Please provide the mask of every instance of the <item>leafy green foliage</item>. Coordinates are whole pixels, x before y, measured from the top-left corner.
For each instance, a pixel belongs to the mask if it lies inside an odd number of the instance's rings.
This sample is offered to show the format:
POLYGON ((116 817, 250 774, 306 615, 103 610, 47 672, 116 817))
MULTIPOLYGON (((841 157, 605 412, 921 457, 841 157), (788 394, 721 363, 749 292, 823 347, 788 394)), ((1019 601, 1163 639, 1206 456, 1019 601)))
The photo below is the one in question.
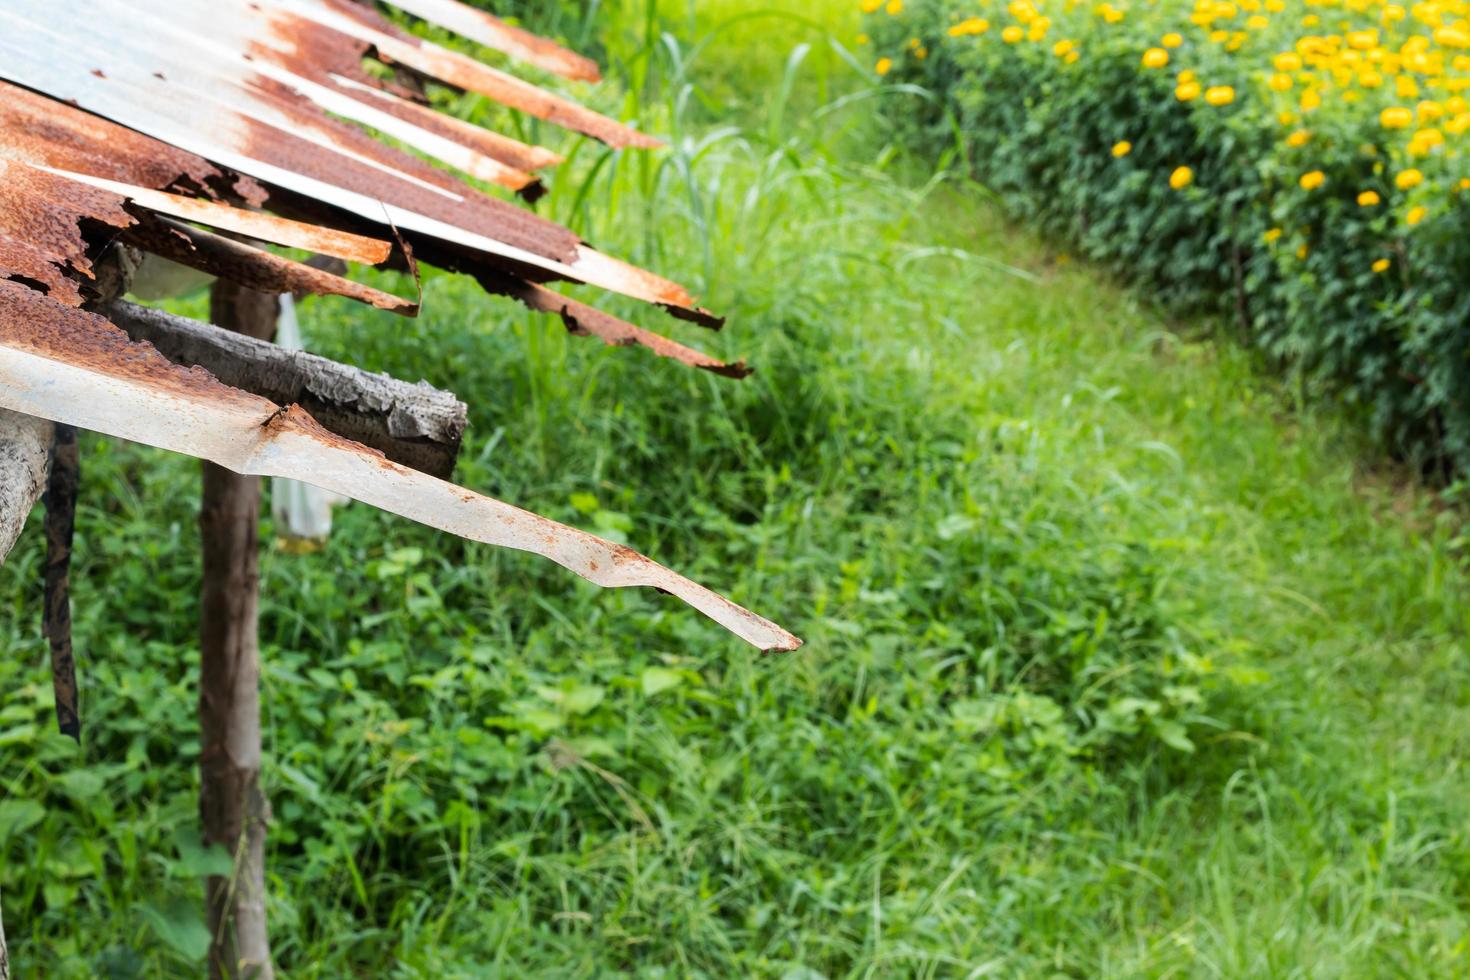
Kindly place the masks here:
POLYGON ((1057 22, 1043 40, 1007 43, 998 36, 1010 17, 998 1, 964 10, 992 18, 984 36, 949 36, 961 15, 948 0, 913 0, 898 17, 879 12, 866 20, 875 52, 892 56, 891 83, 922 86, 935 100, 891 116, 899 139, 932 155, 951 151, 958 127, 975 176, 998 195, 1010 213, 1150 289, 1171 311, 1220 313, 1316 396, 1350 405, 1389 449, 1420 466, 1470 467, 1470 297, 1463 285, 1470 276, 1470 194, 1463 193, 1464 159, 1453 153, 1404 160, 1401 135, 1380 125, 1377 107, 1387 99, 1329 102, 1308 113, 1295 105, 1300 88, 1282 95, 1268 89, 1272 50, 1291 50, 1297 32, 1253 32, 1244 51, 1209 41, 1188 23, 1187 8, 1165 5, 1131 11, 1119 24, 1107 24, 1090 5, 1055 13, 1057 22), (1179 100, 1174 89, 1187 69, 1205 86, 1230 84, 1236 96, 1227 106, 1179 100), (1181 26, 1187 33, 1165 70, 1140 67, 1142 53, 1181 26), (1425 187, 1399 189, 1394 175, 1413 165, 1431 174, 1425 187), (1179 166, 1192 168, 1194 183, 1179 190, 1168 178, 1179 166), (1057 56, 1055 43, 1065 36, 1082 54, 1076 61, 1057 56), (1316 170, 1324 174, 1321 188, 1303 189, 1300 178, 1316 170), (1379 194, 1382 204, 1365 209, 1355 199, 1365 190, 1379 194), (1428 216, 1419 224, 1404 217, 1420 206, 1428 216), (1122 140, 1132 145, 1125 157, 1110 152, 1122 140))
MULTIPOLYGON (((824 77, 809 29, 779 18, 747 36, 756 75, 742 80, 740 49, 646 42, 648 19, 631 9, 604 34, 617 63, 643 65, 654 129, 681 134, 664 156, 602 154, 583 143, 549 206, 600 246, 685 279, 733 322, 723 336, 614 307, 760 370, 741 385, 672 367, 634 349, 606 349, 483 295, 473 282, 431 272, 422 319, 410 323, 331 299, 303 306, 307 342, 322 354, 454 387, 472 407, 460 482, 628 542, 793 628, 809 642, 798 655, 765 660, 663 596, 591 588, 537 558, 472 546, 353 504, 320 554, 263 556, 263 627, 271 921, 280 965, 293 976, 769 976, 1455 974, 1470 935, 1470 790, 1458 772, 1467 726, 1467 585, 1457 519, 1420 493, 1357 472, 1351 428, 1319 408, 1299 408, 1237 352, 1168 332, 1156 311, 1000 222, 975 188, 939 179, 912 188, 870 140, 873 98, 925 99, 872 88, 853 67, 824 77), (686 91, 713 64, 741 116, 686 91), (771 23, 814 52, 771 54, 771 23)), ((197 467, 174 456, 87 438, 75 602, 86 724, 81 750, 55 734, 38 614, 40 535, 30 529, 0 578, 0 882, 12 947, 22 970, 47 977, 195 976, 203 875, 221 859, 186 831, 196 822, 197 467)), ((466 98, 450 107, 483 120, 485 108, 466 98)))

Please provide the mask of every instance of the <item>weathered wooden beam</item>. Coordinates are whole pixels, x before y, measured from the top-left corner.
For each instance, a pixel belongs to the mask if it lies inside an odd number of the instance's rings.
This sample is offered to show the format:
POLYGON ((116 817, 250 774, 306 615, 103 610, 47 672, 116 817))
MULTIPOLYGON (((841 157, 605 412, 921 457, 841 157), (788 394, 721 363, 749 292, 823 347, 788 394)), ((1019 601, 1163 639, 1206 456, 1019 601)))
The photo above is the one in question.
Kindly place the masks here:
POLYGON ((45 489, 53 431, 52 422, 5 410, 0 410, 0 562, 7 556, 17 539, 34 505, 45 489))
MULTIPOLYGON (((6 410, 0 408, 0 561, 4 560, 17 539, 36 501, 45 490, 53 430, 51 422, 6 410)), ((3 926, 0 919, 0 980, 10 980, 8 952, 3 926)))
POLYGON ((135 341, 146 341, 174 363, 201 366, 227 385, 257 394, 281 405, 299 404, 328 430, 382 452, 389 460, 444 479, 452 474, 466 424, 467 407, 453 395, 422 382, 412 384, 358 369, 309 353, 284 349, 272 343, 129 302, 116 302, 102 312, 135 341))
MULTIPOLYGON (((208 461, 202 463, 201 541, 203 557, 200 624, 201 664, 198 711, 200 724, 200 811, 205 843, 219 845, 234 857, 234 874, 206 879, 206 911, 210 930, 209 973, 211 980, 272 980, 274 973, 267 927, 265 872, 265 841, 271 810, 261 782, 262 741, 260 715, 258 624, 259 587, 258 530, 261 493, 259 477, 240 475, 208 461)), ((211 289, 210 314, 215 323, 265 341, 276 332, 278 295, 257 292, 220 279, 211 289)))

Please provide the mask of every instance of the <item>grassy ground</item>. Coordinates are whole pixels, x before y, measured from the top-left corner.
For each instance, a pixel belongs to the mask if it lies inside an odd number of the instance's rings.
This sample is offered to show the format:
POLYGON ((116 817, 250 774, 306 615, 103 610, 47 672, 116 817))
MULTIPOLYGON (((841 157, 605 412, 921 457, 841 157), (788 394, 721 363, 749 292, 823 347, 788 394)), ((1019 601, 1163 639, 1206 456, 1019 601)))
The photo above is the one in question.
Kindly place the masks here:
MULTIPOLYGON (((426 281, 425 317, 413 323, 313 300, 304 327, 317 351, 451 386, 472 405, 461 482, 629 542, 790 626, 809 641, 798 656, 766 661, 660 596, 600 592, 533 558, 464 545, 354 505, 322 554, 266 558, 264 624, 275 948, 290 976, 559 976, 1452 976, 1470 968, 1467 586, 1460 515, 1368 458, 1347 421, 1297 403, 1203 325, 1177 324, 1001 221, 977 188, 901 175, 868 124, 878 103, 820 34, 787 18, 741 19, 701 2, 699 19, 671 18, 681 41, 649 46, 645 22, 626 9, 604 36, 661 128, 680 136, 666 157, 605 162, 586 150, 550 208, 596 243, 689 281, 733 322, 723 337, 662 323, 685 340, 752 360, 760 373, 740 385, 571 337, 446 275, 426 281), (794 44, 814 44, 788 74, 794 44)), ((194 976, 205 855, 195 836, 194 615, 197 575, 195 465, 150 450, 88 439, 76 604, 88 733, 80 753, 49 731, 50 692, 36 620, 40 545, 35 527, 0 574, 0 866, 7 930, 23 976, 194 976)))

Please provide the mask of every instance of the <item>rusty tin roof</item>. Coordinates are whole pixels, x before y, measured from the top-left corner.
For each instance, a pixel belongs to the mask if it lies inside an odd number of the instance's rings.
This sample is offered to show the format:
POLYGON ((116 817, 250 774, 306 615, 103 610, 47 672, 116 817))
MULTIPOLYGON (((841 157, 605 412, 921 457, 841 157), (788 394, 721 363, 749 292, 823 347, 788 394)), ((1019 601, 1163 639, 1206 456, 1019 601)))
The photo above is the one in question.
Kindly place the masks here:
MULTIPOLYGON (((426 83, 469 91, 616 148, 655 148, 659 141, 551 91, 401 30, 368 2, 330 0, 0 0, 7 29, 0 33, 0 407, 204 458, 241 472, 301 479, 467 538, 541 554, 601 586, 647 585, 672 593, 762 650, 790 650, 801 642, 781 628, 630 550, 396 464, 317 425, 305 412, 223 385, 202 369, 177 367, 88 308, 94 260, 114 240, 258 290, 342 295, 411 317, 418 304, 279 255, 259 243, 300 248, 357 262, 414 269, 415 256, 474 276, 486 289, 561 317, 570 331, 619 345, 636 345, 686 365, 737 378, 748 372, 556 292, 556 282, 587 284, 645 302, 682 319, 718 328, 723 321, 698 306, 682 285, 589 247, 568 229, 469 184, 452 170, 533 199, 545 190, 535 172, 562 162, 557 154, 434 111, 424 94, 426 83)), ((392 0, 395 7, 548 73, 583 82, 599 78, 595 63, 455 0, 392 0)))

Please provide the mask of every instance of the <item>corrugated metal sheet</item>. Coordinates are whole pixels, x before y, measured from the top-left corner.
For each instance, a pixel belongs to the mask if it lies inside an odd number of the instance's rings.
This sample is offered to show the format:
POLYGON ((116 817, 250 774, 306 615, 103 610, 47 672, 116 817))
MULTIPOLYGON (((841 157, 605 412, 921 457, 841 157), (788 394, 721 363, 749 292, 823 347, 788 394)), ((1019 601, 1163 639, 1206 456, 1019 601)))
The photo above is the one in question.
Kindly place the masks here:
MULTIPOLYGON (((212 459, 237 471, 301 479, 472 539, 542 554, 602 586, 648 585, 672 593, 762 649, 794 649, 800 642, 782 629, 627 549, 394 464, 362 446, 326 432, 301 411, 226 387, 201 370, 178 368, 85 308, 97 255, 117 240, 256 289, 339 294, 412 316, 418 305, 272 253, 254 243, 272 243, 374 264, 390 261, 412 270, 416 253, 476 276, 487 289, 562 318, 569 330, 619 345, 637 345, 687 365, 738 378, 748 372, 548 289, 552 281, 590 284, 654 304, 682 319, 720 326, 679 284, 590 248, 568 230, 478 189, 414 154, 531 198, 543 189, 534 172, 559 164, 560 155, 434 112, 418 92, 424 78, 480 94, 615 147, 656 147, 659 141, 518 78, 400 31, 368 5, 336 0, 0 0, 0 251, 0 407, 212 459), (400 72, 395 81, 365 68, 364 58, 400 72), (415 152, 380 142, 379 133, 415 152)), ((580 56, 452 0, 402 0, 402 10, 565 79, 595 80, 596 67, 580 56)))

